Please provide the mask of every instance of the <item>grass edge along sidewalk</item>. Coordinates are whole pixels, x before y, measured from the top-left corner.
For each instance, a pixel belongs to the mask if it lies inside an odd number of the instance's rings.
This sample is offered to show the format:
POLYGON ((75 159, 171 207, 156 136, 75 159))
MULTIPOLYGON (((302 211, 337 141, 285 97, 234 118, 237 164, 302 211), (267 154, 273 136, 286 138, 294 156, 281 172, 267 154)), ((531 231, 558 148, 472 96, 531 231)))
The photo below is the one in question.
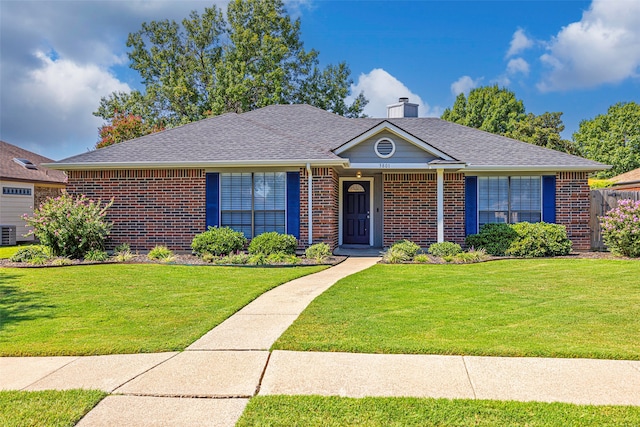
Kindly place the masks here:
POLYGON ((640 316, 640 284, 637 279, 640 272, 640 261, 585 259, 517 259, 465 265, 377 265, 340 281, 312 302, 296 321, 274 344, 273 349, 304 351, 329 351, 371 353, 441 354, 496 356, 513 356, 616 359, 640 360, 640 316))
POLYGON ((37 356, 145 353, 182 350, 211 329, 266 291, 296 278, 322 270, 327 267, 259 268, 247 268, 142 264, 101 265, 37 269, 1 268, 0 276, 0 356, 37 356))

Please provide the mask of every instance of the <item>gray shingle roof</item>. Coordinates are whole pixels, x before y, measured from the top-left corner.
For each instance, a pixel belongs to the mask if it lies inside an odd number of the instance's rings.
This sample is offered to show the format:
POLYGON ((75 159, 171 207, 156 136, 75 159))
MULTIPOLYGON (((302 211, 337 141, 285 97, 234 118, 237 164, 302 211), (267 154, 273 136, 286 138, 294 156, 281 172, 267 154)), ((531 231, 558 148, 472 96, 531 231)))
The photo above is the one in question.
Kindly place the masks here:
POLYGON ((66 183, 66 176, 62 171, 50 169, 42 166, 40 164, 53 162, 53 160, 24 149, 0 140, 0 179, 37 183, 62 184, 66 183), (35 165, 37 169, 28 169, 15 162, 14 158, 26 159, 30 161, 35 165))
POLYGON ((367 119, 350 119, 306 105, 275 105, 242 114, 230 113, 196 122, 61 160, 56 166, 60 168, 88 165, 103 166, 107 167, 111 164, 185 164, 207 164, 277 162, 298 162, 302 164, 307 161, 334 163, 343 160, 332 151, 386 120, 419 139, 456 159, 476 167, 539 167, 601 169, 605 167, 599 163, 434 118, 367 119))

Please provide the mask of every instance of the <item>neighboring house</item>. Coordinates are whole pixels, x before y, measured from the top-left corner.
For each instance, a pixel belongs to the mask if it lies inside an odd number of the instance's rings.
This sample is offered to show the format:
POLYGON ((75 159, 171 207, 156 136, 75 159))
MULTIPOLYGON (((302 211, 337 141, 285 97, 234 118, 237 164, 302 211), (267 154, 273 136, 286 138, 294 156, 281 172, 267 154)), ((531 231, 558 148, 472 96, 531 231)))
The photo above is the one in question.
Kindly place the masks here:
POLYGON ((136 249, 147 249, 162 243, 174 249, 188 250, 193 236, 211 226, 227 226, 243 231, 248 238, 272 230, 296 235, 302 248, 319 241, 332 246, 386 247, 401 239, 409 239, 424 247, 442 240, 464 243, 465 235, 476 233, 482 224, 492 222, 542 221, 564 224, 576 249, 589 249, 589 172, 607 168, 599 163, 434 118, 417 118, 417 105, 404 98, 388 107, 388 119, 342 117, 307 105, 276 105, 241 114, 228 113, 62 160, 50 166, 68 172, 68 192, 85 194, 92 198, 116 199, 108 218, 114 222, 111 245, 126 242, 136 249))
POLYGON ((613 190, 640 191, 640 168, 618 175, 610 179, 615 184, 608 189, 613 190))
POLYGON ((15 241, 33 241, 33 236, 23 236, 30 230, 22 218, 23 214, 33 215, 33 206, 39 206, 48 196, 58 196, 65 187, 66 176, 63 172, 43 167, 42 163, 52 163, 52 160, 8 143, 0 141, 0 226, 16 226, 15 241))

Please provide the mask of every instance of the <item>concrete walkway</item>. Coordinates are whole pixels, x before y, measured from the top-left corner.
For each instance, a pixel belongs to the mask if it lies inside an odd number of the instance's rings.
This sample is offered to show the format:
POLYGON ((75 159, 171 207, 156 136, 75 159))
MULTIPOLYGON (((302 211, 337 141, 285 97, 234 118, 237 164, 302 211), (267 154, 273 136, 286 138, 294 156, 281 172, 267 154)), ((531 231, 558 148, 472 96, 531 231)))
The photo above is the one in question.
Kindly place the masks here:
POLYGON ((374 265, 380 258, 367 258, 350 258, 335 267, 284 284, 264 294, 196 341, 183 352, 75 357, 0 358, 0 389, 34 390, 83 388, 104 390, 111 393, 80 421, 79 426, 107 426, 118 425, 141 426, 234 425, 252 396, 276 394, 312 394, 356 397, 371 396, 401 396, 539 401, 605 405, 640 405, 640 361, 622 361, 579 359, 513 358, 421 355, 394 355, 267 351, 312 300, 341 278, 374 265))

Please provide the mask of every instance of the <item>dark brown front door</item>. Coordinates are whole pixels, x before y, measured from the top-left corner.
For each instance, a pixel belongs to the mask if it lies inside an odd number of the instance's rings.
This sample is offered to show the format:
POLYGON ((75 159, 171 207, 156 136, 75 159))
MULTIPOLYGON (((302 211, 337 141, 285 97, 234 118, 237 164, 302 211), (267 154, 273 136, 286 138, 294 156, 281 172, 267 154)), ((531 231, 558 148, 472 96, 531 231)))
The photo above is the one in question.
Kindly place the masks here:
POLYGON ((367 181, 343 181, 343 244, 370 244, 370 183, 367 181))

